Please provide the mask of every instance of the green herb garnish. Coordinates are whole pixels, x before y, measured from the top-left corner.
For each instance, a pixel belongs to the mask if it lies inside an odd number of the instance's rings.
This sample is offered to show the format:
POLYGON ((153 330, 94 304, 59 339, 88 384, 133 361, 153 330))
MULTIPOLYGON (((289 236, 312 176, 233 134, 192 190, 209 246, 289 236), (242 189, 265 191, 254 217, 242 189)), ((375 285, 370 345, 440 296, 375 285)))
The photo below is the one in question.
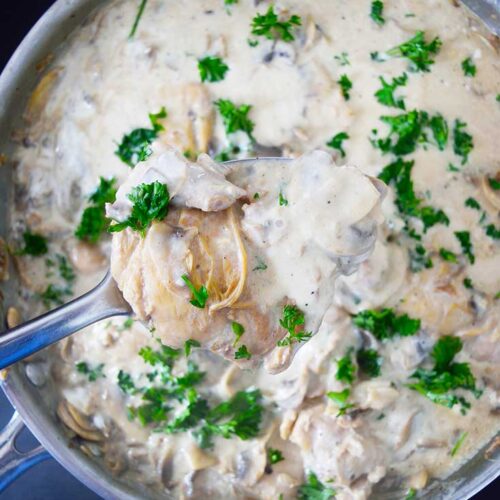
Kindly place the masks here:
POLYGON ((371 8, 370 16, 378 25, 382 25, 386 22, 383 16, 383 12, 384 6, 383 2, 379 0, 372 1, 371 8))
POLYGON ((476 74, 477 69, 476 66, 472 60, 471 57, 468 57, 462 61, 461 65, 463 72, 465 76, 474 77, 476 74))
POLYGON ((126 220, 115 223, 109 227, 109 232, 118 232, 123 230, 128 227, 135 231, 139 232, 143 238, 147 230, 154 221, 160 221, 164 219, 168 213, 168 207, 170 200, 168 189, 166 184, 156 181, 149 184, 144 183, 133 187, 127 197, 133 204, 131 212, 126 220))
POLYGON ((462 445, 468 434, 467 432, 462 432, 457 440, 454 445, 451 451, 450 450, 450 454, 452 457, 456 455, 462 445))
POLYGON ((337 360, 337 364, 336 379, 347 384, 351 384, 354 380, 356 370, 356 366, 352 363, 351 357, 352 349, 350 349, 345 356, 337 360))
POLYGON ((346 101, 350 99, 350 91, 352 88, 352 82, 345 73, 343 76, 342 74, 337 82, 341 88, 341 92, 346 101))
POLYGON ((315 474, 311 472, 307 476, 306 483, 302 484, 298 489, 297 495, 299 500, 329 500, 335 497, 337 491, 327 486, 323 485, 315 474))
POLYGON ((456 237, 459 241, 463 252, 468 258, 470 263, 474 265, 475 257, 473 251, 473 247, 470 239, 470 235, 469 231, 458 231, 454 233, 456 237))
POLYGON ((193 339, 189 339, 185 341, 184 348, 184 352, 186 357, 189 357, 191 353, 193 347, 201 347, 201 345, 199 341, 193 339))
POLYGON ((460 403, 462 414, 470 407, 470 403, 460 396, 458 396, 451 391, 458 389, 463 389, 472 391, 477 399, 483 393, 475 388, 475 379, 471 371, 468 363, 459 363, 453 362, 454 357, 462 348, 462 342, 458 337, 444 336, 437 341, 430 356, 434 359, 434 366, 431 370, 420 368, 410 377, 418 380, 417 382, 409 384, 408 387, 420 393, 435 403, 451 408, 460 403))
POLYGON ((120 369, 117 378, 118 385, 123 392, 127 394, 136 394, 137 390, 130 374, 127 373, 120 369))
POLYGON ((341 157, 345 157, 346 154, 343 148, 343 141, 349 139, 349 135, 345 132, 339 132, 339 133, 332 137, 332 139, 326 144, 329 148, 330 147, 339 151, 341 155, 341 157))
POLYGON ((402 97, 398 98, 393 95, 398 86, 406 86, 408 79, 407 73, 404 73, 399 77, 393 78, 391 83, 386 82, 383 77, 379 77, 382 87, 374 94, 378 102, 384 105, 389 107, 393 107, 405 110, 405 103, 402 97))
POLYGON ((181 277, 188 287, 192 294, 192 299, 191 297, 190 303, 194 306, 198 308, 204 308, 206 304, 208 297, 208 292, 205 286, 203 285, 200 286, 199 289, 196 289, 195 285, 191 282, 188 275, 184 274, 181 277))
POLYGON ((332 400, 338 407, 339 411, 337 415, 338 416, 344 415, 348 409, 349 409, 355 406, 351 403, 347 402, 350 396, 350 389, 347 388, 339 392, 331 391, 326 394, 328 398, 332 400))
POLYGON ((64 302, 63 297, 71 295, 72 291, 68 288, 60 288, 50 283, 43 292, 38 295, 42 300, 46 308, 49 308, 55 305, 62 305, 64 302))
POLYGON ((356 358, 358 366, 361 372, 371 378, 379 376, 381 372, 382 358, 375 349, 361 349, 357 351, 356 358))
POLYGON ((286 42, 291 42, 295 40, 295 36, 292 32, 293 28, 297 26, 301 26, 301 18, 296 15, 292 15, 285 21, 280 21, 278 16, 274 11, 274 7, 272 4, 265 14, 258 14, 253 18, 251 28, 252 28, 251 33, 256 36, 262 36, 271 40, 276 40, 280 39, 286 42))
POLYGON ((273 465, 278 463, 284 460, 283 454, 280 450, 272 448, 268 448, 267 453, 267 460, 270 465, 273 465))
POLYGON ((449 262, 454 263, 458 263, 458 259, 455 253, 444 248, 440 248, 439 253, 442 259, 449 262))
POLYGON ((254 123, 248 118, 248 114, 253 106, 244 104, 237 107, 234 103, 229 100, 224 99, 220 99, 215 102, 215 104, 218 108, 222 118, 225 128, 227 134, 231 134, 240 131, 246 133, 251 140, 254 141, 252 133, 254 128, 254 123))
POLYGON ((421 321, 410 317, 406 314, 398 315, 391 309, 385 308, 379 311, 375 310, 365 310, 353 316, 352 320, 355 325, 360 328, 369 331, 379 340, 391 339, 396 336, 411 336, 417 333, 421 326, 421 321))
POLYGON ((278 199, 279 203, 279 206, 288 206, 288 201, 284 196, 282 192, 280 190, 278 199))
POLYGON ((416 498, 417 493, 415 489, 414 488, 410 488, 407 492, 406 497, 405 495, 405 500, 412 500, 416 498))
POLYGON ((16 252, 17 255, 23 255, 40 256, 45 255, 48 251, 48 244, 47 239, 42 235, 37 233, 33 233, 28 230, 23 233, 23 238, 24 244, 23 248, 16 252))
POLYGON ((471 279, 469 278, 464 278, 463 283, 464 287, 467 289, 473 289, 473 283, 471 279))
POLYGON ((141 0, 132 28, 129 34, 129 38, 133 38, 136 32, 139 23, 144 11, 147 1, 148 0, 141 0))
POLYGON ((350 65, 350 63, 348 55, 346 52, 343 52, 339 55, 335 55, 334 58, 336 60, 339 62, 340 66, 345 66, 350 65))
POLYGON ((468 125, 460 120, 455 120, 454 124, 453 135, 454 144, 453 145, 454 153, 462 157, 462 165, 468 161, 468 157, 474 146, 473 141, 473 137, 463 129, 468 125))
POLYGON ((494 190, 500 190, 500 181, 494 178, 488 177, 488 183, 490 187, 494 190))
POLYGON ((105 377, 103 370, 104 364, 101 363, 93 368, 91 368, 87 362, 81 361, 76 364, 76 368, 78 372, 87 375, 89 381, 92 382, 96 381, 98 378, 105 377))
POLYGON ((485 228, 486 235, 494 239, 500 239, 500 229, 497 229, 495 225, 493 224, 488 224, 485 228))
POLYGON ((256 257, 256 266, 251 270, 254 271, 263 271, 267 270, 268 267, 262 259, 258 257, 256 257))
POLYGON ((233 347, 235 347, 238 342, 245 331, 244 326, 237 322, 233 321, 231 325, 232 330, 235 336, 235 339, 233 343, 233 347))
POLYGON ((225 75, 229 68, 224 62, 221 58, 213 56, 208 56, 198 60, 198 67, 202 83, 206 81, 211 82, 216 82, 220 81, 224 79, 225 75))
POLYGON ((481 210, 481 207, 477 200, 471 197, 470 197, 465 200, 465 206, 476 210, 481 210))
POLYGON ((234 359, 238 360, 239 359, 247 359, 247 360, 251 359, 251 354, 248 350, 246 346, 247 345, 241 345, 235 353, 234 355, 234 359))
POLYGON ((292 305, 285 305, 283 309, 282 317, 280 320, 280 326, 285 329, 288 333, 286 337, 277 342, 277 346, 288 346, 296 342, 304 342, 310 339, 312 335, 312 332, 304 332, 302 328, 305 323, 305 315, 300 309, 292 305))
POLYGON ((149 114, 149 118, 153 128, 139 128, 135 129, 130 133, 123 136, 122 141, 119 145, 115 153, 123 162, 133 168, 138 163, 145 160, 151 155, 152 151, 150 145, 157 137, 159 132, 165 129, 158 120, 168 117, 164 106, 157 114, 149 114))

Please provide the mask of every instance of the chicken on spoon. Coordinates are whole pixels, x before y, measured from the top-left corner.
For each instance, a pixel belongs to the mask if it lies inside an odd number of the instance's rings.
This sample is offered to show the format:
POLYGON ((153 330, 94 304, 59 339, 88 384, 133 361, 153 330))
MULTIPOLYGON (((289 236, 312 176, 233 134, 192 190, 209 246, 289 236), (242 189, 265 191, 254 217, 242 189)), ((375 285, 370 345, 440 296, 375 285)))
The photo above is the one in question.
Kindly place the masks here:
POLYGON ((165 344, 176 348, 188 343, 202 346, 244 366, 251 366, 262 361, 270 372, 279 372, 288 366, 296 349, 318 331, 324 314, 332 302, 336 275, 351 273, 370 253, 375 242, 377 225, 381 222, 380 204, 385 192, 383 184, 350 166, 337 167, 327 153, 316 151, 295 160, 280 159, 249 161, 232 172, 231 164, 219 165, 203 154, 194 164, 175 151, 157 146, 151 158, 135 167, 128 179, 118 191, 115 203, 107 206, 107 215, 115 220, 111 260, 111 272, 124 296, 140 320, 148 322, 157 337, 165 344))

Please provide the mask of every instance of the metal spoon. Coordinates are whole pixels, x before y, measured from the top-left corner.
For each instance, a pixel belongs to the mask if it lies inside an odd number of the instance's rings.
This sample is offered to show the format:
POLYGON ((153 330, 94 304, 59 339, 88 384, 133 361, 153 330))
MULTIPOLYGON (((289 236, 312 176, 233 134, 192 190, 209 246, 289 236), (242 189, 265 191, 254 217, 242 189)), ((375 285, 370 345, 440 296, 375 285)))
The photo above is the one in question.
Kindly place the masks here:
MULTIPOLYGON (((90 291, 66 304, 10 330, 0 335, 0 369, 4 369, 14 363, 29 356, 54 343, 100 320, 115 316, 132 314, 132 309, 123 297, 109 271, 99 285, 90 291)), ((252 164, 262 160, 268 161, 289 162, 289 158, 267 157, 228 161, 223 163, 229 173, 240 166, 252 164)))

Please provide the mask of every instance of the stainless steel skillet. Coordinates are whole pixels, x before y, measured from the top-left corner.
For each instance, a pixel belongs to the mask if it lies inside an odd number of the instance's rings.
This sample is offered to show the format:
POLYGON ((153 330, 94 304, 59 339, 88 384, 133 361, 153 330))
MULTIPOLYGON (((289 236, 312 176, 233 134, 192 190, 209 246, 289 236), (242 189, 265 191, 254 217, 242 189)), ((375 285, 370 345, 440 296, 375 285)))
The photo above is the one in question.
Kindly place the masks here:
MULTIPOLYGON (((44 447, 27 454, 20 454, 9 447, 22 426, 18 416, 0 437, 0 485, 10 481, 29 466, 46 457, 45 449, 75 476, 98 494, 105 498, 151 498, 152 493, 138 485, 114 478, 95 460, 90 459, 77 449, 68 447, 67 439, 57 421, 49 402, 43 401, 39 391, 27 378, 24 365, 20 364, 5 373, 2 387, 26 424, 44 447)), ((0 78, 0 151, 8 155, 11 149, 9 141, 10 131, 19 118, 19 110, 24 109, 27 97, 34 86, 37 78, 35 67, 49 52, 54 51, 64 38, 86 18, 91 10, 104 4, 103 0, 58 0, 33 29, 18 49, 0 78)), ((480 450, 475 457, 444 482, 433 482, 424 494, 425 498, 467 500, 500 475, 499 453, 492 454, 488 460, 484 456, 484 450, 480 450)), ((500 0, 465 0, 464 3, 471 7, 495 33, 500 34, 500 0)), ((4 237, 8 234, 7 220, 9 203, 12 195, 10 168, 1 167, 0 172, 0 235, 4 237)), ((0 301, 0 310, 15 302, 17 284, 12 280, 3 290, 3 297, 0 301)), ((403 498, 401 492, 393 494, 381 491, 376 494, 380 498, 403 498)))

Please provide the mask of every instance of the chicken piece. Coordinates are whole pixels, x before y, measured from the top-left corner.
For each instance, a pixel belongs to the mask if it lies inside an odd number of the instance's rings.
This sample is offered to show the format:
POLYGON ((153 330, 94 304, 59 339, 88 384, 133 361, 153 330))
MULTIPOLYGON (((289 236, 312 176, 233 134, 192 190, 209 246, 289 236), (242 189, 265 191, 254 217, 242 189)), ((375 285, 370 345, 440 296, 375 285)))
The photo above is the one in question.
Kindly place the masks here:
POLYGON ((172 199, 167 217, 151 226, 144 237, 130 229, 113 234, 111 271, 126 299, 141 320, 151 322, 159 339, 170 346, 180 347, 189 339, 196 340, 204 347, 246 366, 255 365, 264 358, 268 371, 282 371, 290 362, 299 345, 318 330, 325 312, 332 303, 335 277, 341 272, 351 272, 371 251, 375 241, 377 225, 380 221, 379 206, 384 190, 383 186, 353 167, 335 167, 329 155, 319 151, 295 160, 271 163, 249 162, 242 164, 226 178, 223 174, 225 166, 215 164, 207 156, 201 156, 196 165, 172 150, 165 150, 136 167, 117 194, 117 201, 106 209, 109 216, 121 222, 127 217, 132 206, 127 196, 134 185, 159 181, 167 184, 172 199), (299 321, 287 329, 282 321, 286 304, 298 311, 299 321), (205 287, 208 297, 205 304, 193 299, 193 287, 197 291, 205 287))

